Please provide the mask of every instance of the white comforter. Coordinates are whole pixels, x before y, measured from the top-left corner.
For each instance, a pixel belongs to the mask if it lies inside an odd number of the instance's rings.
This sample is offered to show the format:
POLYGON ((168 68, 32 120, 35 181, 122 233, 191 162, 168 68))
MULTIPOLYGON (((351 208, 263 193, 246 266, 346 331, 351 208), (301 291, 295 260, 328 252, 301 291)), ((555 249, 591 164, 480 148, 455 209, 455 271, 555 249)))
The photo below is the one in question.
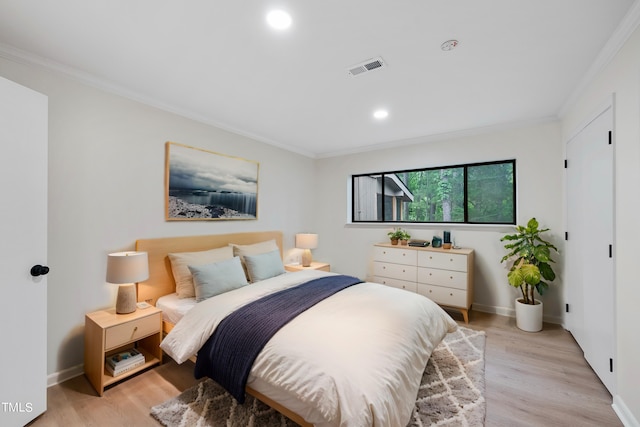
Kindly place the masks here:
MULTIPOLYGON (((248 385, 302 416, 306 421, 318 426, 405 426, 410 418, 423 371, 432 351, 447 333, 455 330, 456 324, 439 306, 423 296, 374 283, 361 283, 341 291, 304 312, 276 333, 258 356, 250 373, 248 385)), ((180 364, 193 356, 206 341, 223 318, 240 306, 275 291, 296 285, 328 273, 311 270, 286 274, 210 298, 198 304, 184 316, 162 342, 161 348, 180 364)))

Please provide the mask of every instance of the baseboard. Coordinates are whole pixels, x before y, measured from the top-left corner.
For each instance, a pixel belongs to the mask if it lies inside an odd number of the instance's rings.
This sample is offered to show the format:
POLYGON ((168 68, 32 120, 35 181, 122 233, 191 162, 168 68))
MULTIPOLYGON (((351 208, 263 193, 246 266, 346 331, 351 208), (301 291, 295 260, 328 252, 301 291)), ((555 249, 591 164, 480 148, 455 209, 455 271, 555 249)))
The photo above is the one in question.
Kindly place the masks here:
POLYGON ((625 427, 640 427, 640 423, 631 412, 622 399, 618 394, 613 397, 613 402, 612 407, 619 418, 625 427))
MULTIPOLYGON (((515 309, 506 307, 492 306, 473 303, 472 310, 488 313, 501 315, 503 316, 515 318, 515 309)), ((545 315, 543 319, 544 322, 563 325, 563 321, 562 317, 550 316, 545 315)))
POLYGON ((80 364, 49 375, 48 374, 47 381, 47 388, 57 384, 61 383, 70 379, 84 374, 84 365, 80 364))

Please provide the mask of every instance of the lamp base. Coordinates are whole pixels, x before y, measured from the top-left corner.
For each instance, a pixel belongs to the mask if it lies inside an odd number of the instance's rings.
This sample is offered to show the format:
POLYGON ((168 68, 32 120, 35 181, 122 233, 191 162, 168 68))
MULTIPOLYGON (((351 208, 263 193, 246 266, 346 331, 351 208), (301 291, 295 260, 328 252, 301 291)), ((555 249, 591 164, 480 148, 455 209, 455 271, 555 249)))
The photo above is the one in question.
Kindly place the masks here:
POLYGON ((136 288, 134 283, 128 284, 120 285, 118 289, 116 307, 116 314, 126 314, 130 313, 135 312, 137 308, 136 302, 136 288))
POLYGON ((310 266, 312 261, 312 257, 310 249, 304 249, 302 255, 302 266, 304 267, 308 267, 310 266))

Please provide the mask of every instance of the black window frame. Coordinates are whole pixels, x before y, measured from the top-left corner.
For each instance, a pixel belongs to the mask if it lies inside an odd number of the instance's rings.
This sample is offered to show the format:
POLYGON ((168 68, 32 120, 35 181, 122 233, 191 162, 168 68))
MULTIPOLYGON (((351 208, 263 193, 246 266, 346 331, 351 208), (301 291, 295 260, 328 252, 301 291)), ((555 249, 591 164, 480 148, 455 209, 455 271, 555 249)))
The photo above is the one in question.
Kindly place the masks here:
POLYGON ((413 224, 440 224, 463 225, 469 224, 484 225, 515 225, 517 216, 517 186, 516 159, 508 159, 486 162, 472 163, 413 169, 381 172, 357 174, 351 176, 351 222, 355 224, 371 223, 372 224, 398 224, 402 223, 413 224), (381 204, 378 209, 382 214, 382 220, 357 220, 355 209, 357 205, 355 188, 357 178, 362 177, 379 177, 383 183, 386 175, 397 175, 407 173, 448 169, 457 169, 463 169, 463 193, 464 222, 446 221, 435 221, 387 220, 385 217, 385 185, 381 185, 381 193, 378 199, 381 204), (498 165, 499 164, 511 164, 513 177, 512 189, 513 195, 513 219, 509 222, 479 222, 469 221, 468 192, 468 168, 482 166, 498 165))

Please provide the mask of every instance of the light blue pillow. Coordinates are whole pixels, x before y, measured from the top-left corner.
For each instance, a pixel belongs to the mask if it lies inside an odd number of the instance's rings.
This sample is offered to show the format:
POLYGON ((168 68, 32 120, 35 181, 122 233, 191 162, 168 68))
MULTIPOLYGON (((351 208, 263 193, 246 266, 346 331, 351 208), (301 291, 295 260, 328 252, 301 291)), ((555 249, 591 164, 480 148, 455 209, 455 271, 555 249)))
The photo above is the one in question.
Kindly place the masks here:
POLYGON ((251 283, 277 276, 286 273, 281 259, 279 250, 272 251, 255 255, 244 255, 244 260, 251 283))
POLYGON ((188 266, 193 277, 196 302, 200 302, 214 296, 239 288, 248 284, 239 257, 233 257, 233 258, 210 264, 195 266, 188 266))

